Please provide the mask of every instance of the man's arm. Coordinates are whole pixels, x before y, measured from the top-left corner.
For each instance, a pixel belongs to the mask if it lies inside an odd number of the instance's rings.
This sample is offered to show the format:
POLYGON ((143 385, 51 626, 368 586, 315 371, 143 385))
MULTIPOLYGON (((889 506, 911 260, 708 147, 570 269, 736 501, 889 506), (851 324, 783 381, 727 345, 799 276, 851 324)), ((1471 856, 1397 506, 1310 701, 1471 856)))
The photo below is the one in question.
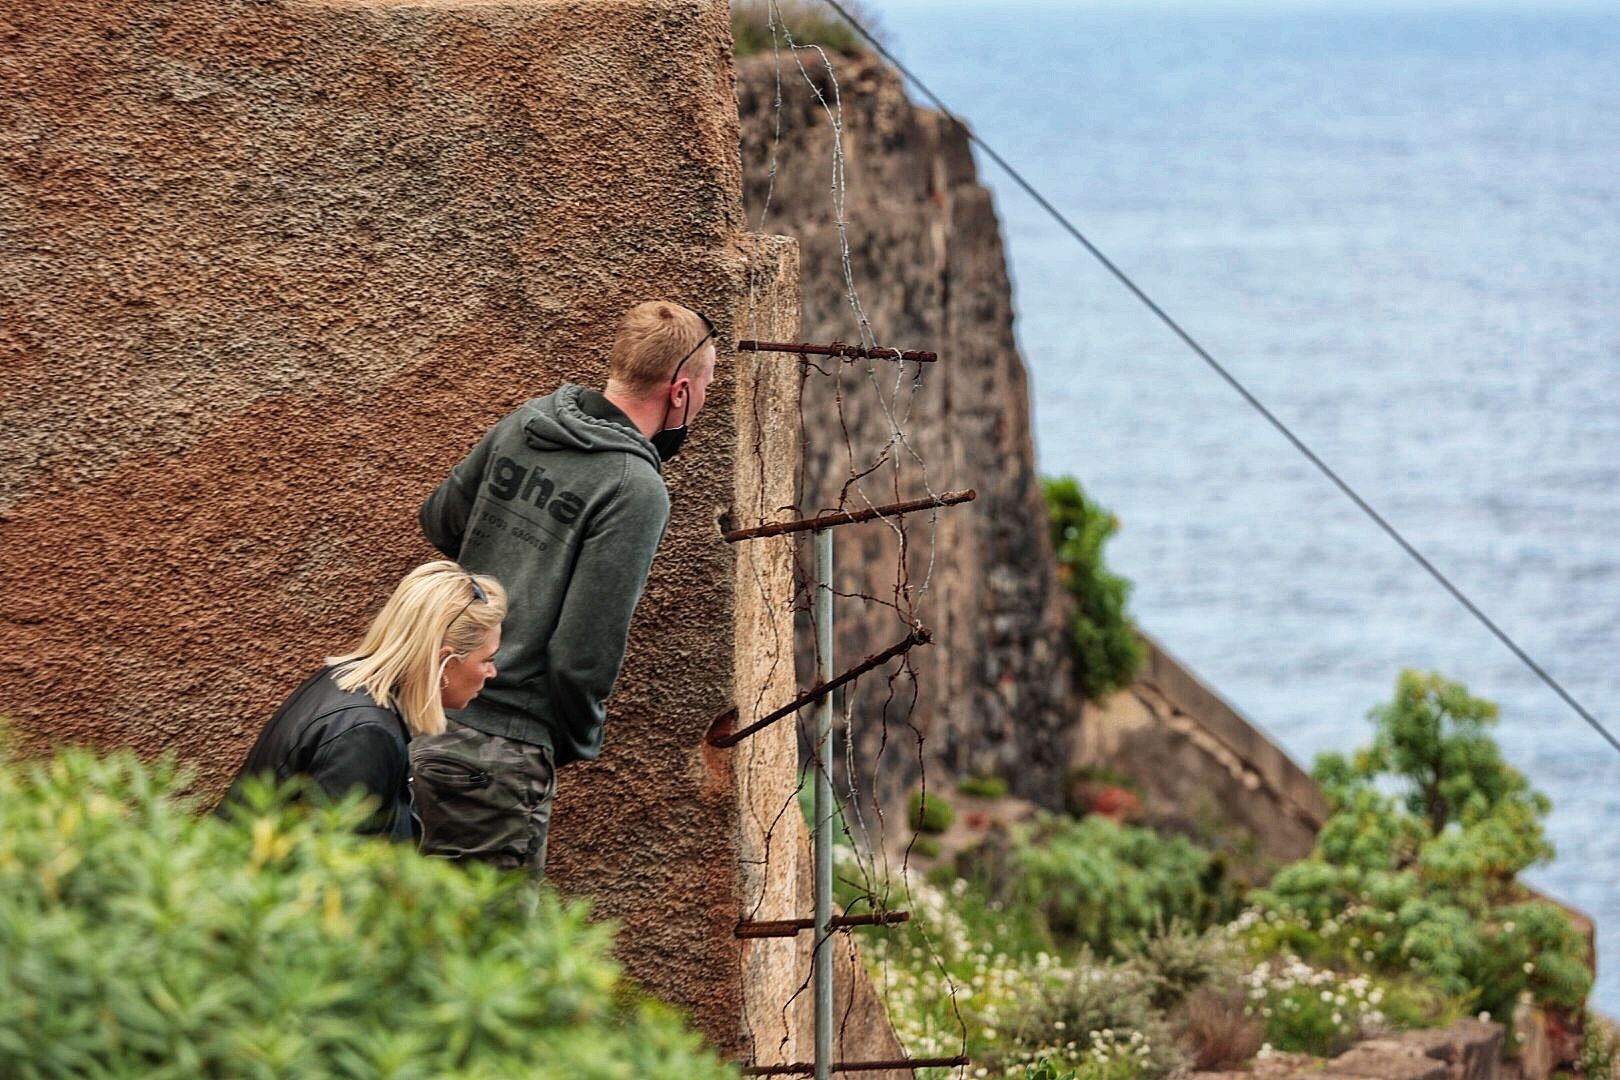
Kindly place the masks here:
POLYGON ((459 559, 466 528, 495 434, 495 429, 491 429, 449 475, 424 501, 419 509, 418 518, 423 535, 433 546, 451 559, 459 559))
POLYGON ((622 666, 631 619, 648 577, 654 555, 668 522, 669 500, 661 480, 640 470, 632 470, 621 493, 591 522, 590 531, 582 542, 547 652, 550 699, 558 732, 557 764, 596 757, 601 744, 606 701, 622 666))

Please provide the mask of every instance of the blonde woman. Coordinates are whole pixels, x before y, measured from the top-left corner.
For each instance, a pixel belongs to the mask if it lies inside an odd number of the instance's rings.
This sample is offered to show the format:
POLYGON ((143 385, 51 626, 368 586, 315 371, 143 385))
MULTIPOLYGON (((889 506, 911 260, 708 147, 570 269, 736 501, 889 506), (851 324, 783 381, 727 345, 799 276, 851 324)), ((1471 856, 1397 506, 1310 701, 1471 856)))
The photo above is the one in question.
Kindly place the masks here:
POLYGON ((435 561, 416 568, 404 577, 353 652, 330 658, 287 699, 262 732, 227 795, 226 806, 238 796, 246 777, 269 774, 279 783, 293 776, 306 776, 335 799, 357 788, 376 799, 379 808, 361 830, 405 841, 413 836, 408 779, 410 738, 442 734, 446 727, 445 710, 464 708, 496 673, 493 657, 500 645, 500 626, 506 612, 506 594, 494 577, 474 576, 453 561, 435 561))

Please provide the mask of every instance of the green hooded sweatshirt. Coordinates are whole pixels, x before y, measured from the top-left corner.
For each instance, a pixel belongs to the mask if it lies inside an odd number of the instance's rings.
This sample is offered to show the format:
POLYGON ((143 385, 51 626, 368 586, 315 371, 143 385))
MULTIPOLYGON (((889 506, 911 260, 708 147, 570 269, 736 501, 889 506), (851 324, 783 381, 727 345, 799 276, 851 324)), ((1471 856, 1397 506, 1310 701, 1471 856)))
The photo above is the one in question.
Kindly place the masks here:
POLYGON ((432 545, 473 572, 494 576, 507 590, 510 605, 496 662, 498 673, 469 707, 451 716, 475 730, 552 748, 556 765, 596 758, 601 748, 606 702, 622 665, 630 621, 668 521, 669 503, 657 451, 624 415, 597 393, 572 384, 530 401, 497 423, 422 505, 418 521, 432 545))

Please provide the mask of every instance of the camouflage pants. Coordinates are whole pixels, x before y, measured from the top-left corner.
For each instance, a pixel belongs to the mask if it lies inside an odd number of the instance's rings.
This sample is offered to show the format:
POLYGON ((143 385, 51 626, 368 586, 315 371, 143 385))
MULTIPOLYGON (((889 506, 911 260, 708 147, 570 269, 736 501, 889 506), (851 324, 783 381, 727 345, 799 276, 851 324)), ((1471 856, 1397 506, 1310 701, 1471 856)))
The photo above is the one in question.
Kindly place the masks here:
POLYGON ((414 738, 410 746, 414 809, 422 825, 421 851, 458 860, 482 861, 504 869, 524 869, 538 879, 543 872, 556 778, 551 749, 480 732, 451 720, 444 735, 414 738))

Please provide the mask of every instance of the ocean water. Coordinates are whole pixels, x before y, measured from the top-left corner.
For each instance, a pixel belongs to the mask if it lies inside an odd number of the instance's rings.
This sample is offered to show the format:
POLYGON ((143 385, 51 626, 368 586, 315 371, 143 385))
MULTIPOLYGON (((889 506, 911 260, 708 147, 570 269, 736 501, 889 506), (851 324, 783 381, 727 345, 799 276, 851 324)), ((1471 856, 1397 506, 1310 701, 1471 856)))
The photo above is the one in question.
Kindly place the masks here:
MULTIPOLYGON (((936 90, 1613 730, 1620 734, 1620 4, 1573 10, 1332 4, 1267 10, 879 2, 873 6, 895 48, 936 90)), ((1367 709, 1388 698, 1402 666, 1440 670, 1503 707, 1498 735, 1507 755, 1553 798, 1557 860, 1530 875, 1535 884, 1597 917, 1602 962, 1596 1005, 1620 1015, 1620 758, 985 160, 979 161, 1003 221, 1015 286, 1020 344, 1033 375, 1038 452, 1044 472, 1074 474, 1124 522, 1110 559, 1137 584, 1132 605, 1139 622, 1306 765, 1319 750, 1350 750, 1368 739, 1367 709)))

